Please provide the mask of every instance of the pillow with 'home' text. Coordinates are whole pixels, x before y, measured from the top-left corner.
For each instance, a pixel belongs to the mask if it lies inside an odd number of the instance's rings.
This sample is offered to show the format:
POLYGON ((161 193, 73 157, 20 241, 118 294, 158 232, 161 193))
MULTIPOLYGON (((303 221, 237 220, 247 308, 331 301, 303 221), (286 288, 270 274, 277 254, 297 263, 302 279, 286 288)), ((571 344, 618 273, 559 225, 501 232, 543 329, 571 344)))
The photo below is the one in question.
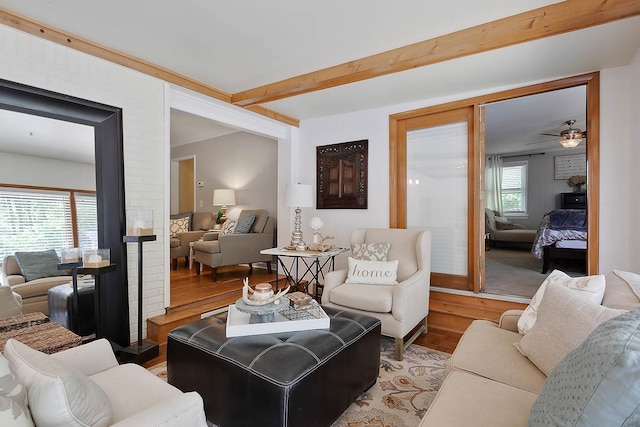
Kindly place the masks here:
POLYGON ((393 285, 397 284, 397 276, 398 260, 390 261, 375 261, 359 260, 349 257, 348 260, 349 265, 348 276, 345 283, 367 284, 378 285, 393 285))

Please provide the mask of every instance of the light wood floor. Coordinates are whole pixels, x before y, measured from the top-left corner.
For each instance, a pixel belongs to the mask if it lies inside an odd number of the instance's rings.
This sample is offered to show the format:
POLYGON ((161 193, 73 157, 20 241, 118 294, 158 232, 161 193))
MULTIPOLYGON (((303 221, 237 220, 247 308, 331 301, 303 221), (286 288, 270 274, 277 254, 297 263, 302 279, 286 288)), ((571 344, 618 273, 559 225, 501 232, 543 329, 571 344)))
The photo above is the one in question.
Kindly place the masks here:
MULTIPOLYGON (((276 279, 275 273, 269 274, 265 269, 255 268, 250 270, 248 266, 244 265, 219 268, 216 282, 211 282, 211 271, 207 268, 198 276, 195 268, 189 269, 182 258, 176 271, 171 270, 170 279, 171 298, 166 315, 154 318, 156 322, 164 322, 168 325, 174 325, 177 318, 184 318, 186 322, 202 313, 227 306, 232 303, 240 296, 243 278, 248 277, 251 285, 276 279)), ((459 333, 445 331, 438 329, 429 329, 428 333, 417 338, 415 343, 422 346, 448 353, 452 353, 461 337, 459 333)), ((166 347, 161 345, 160 356, 144 364, 148 367, 166 360, 166 347)), ((282 274, 279 279, 284 280, 282 274)))

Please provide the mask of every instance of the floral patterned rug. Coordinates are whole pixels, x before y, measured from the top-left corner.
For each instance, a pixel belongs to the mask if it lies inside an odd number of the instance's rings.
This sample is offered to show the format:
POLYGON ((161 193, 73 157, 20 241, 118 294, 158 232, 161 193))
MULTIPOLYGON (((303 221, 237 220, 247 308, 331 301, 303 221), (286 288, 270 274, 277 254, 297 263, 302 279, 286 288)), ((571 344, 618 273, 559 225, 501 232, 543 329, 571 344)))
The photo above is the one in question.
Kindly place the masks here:
MULTIPOLYGON (((396 361, 394 343, 392 339, 382 337, 381 346, 381 358, 379 378, 375 385, 359 396, 356 400, 331 427, 413 427, 417 426, 431 404, 444 378, 444 371, 449 355, 416 345, 409 346, 405 351, 403 361, 396 361)), ((166 381, 166 364, 162 363, 148 369, 166 381)))

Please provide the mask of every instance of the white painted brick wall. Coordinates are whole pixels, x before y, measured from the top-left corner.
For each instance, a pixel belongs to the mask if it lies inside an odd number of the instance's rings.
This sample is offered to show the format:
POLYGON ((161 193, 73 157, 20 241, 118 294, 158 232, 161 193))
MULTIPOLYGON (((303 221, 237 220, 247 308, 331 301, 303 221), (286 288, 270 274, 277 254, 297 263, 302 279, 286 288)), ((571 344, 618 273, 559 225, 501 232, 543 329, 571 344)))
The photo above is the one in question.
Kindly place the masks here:
MULTIPOLYGON (((152 77, 19 31, 0 25, 0 78, 122 108, 124 129, 124 157, 126 208, 142 207, 154 209, 154 228, 159 240, 155 242, 144 243, 144 270, 143 319, 164 313, 164 273, 169 263, 164 258, 162 249, 165 242, 163 210, 164 204, 164 147, 165 141, 164 82, 152 77)), ((137 245, 128 243, 128 262, 131 341, 137 340, 137 245)), ((143 322, 143 335, 146 336, 146 322, 143 322)))

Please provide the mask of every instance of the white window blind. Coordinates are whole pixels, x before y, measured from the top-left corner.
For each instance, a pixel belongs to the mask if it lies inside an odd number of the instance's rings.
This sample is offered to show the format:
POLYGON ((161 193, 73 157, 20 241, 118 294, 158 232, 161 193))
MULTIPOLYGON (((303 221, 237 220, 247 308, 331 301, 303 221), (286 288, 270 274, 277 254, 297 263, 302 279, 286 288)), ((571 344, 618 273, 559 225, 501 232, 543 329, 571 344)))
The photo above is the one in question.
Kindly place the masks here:
POLYGON ((97 210, 96 198, 95 194, 75 193, 76 218, 78 237, 78 246, 84 249, 98 249, 97 210))
MULTIPOLYGON (((73 231, 71 211, 71 196, 69 191, 54 191, 35 189, 26 189, 0 188, 0 224, 2 224, 0 231, 0 259, 19 251, 38 251, 50 249, 54 249, 60 254, 61 249, 73 247, 73 231)), ((76 201, 78 208, 79 229, 84 231, 84 235, 91 236, 92 230, 96 230, 95 196, 82 194, 76 201), (94 204, 93 223, 88 212, 90 203, 94 204)))
POLYGON ((507 213, 526 213, 526 192, 527 162, 512 163, 505 164, 502 169, 502 181, 501 186, 503 211, 507 213))

